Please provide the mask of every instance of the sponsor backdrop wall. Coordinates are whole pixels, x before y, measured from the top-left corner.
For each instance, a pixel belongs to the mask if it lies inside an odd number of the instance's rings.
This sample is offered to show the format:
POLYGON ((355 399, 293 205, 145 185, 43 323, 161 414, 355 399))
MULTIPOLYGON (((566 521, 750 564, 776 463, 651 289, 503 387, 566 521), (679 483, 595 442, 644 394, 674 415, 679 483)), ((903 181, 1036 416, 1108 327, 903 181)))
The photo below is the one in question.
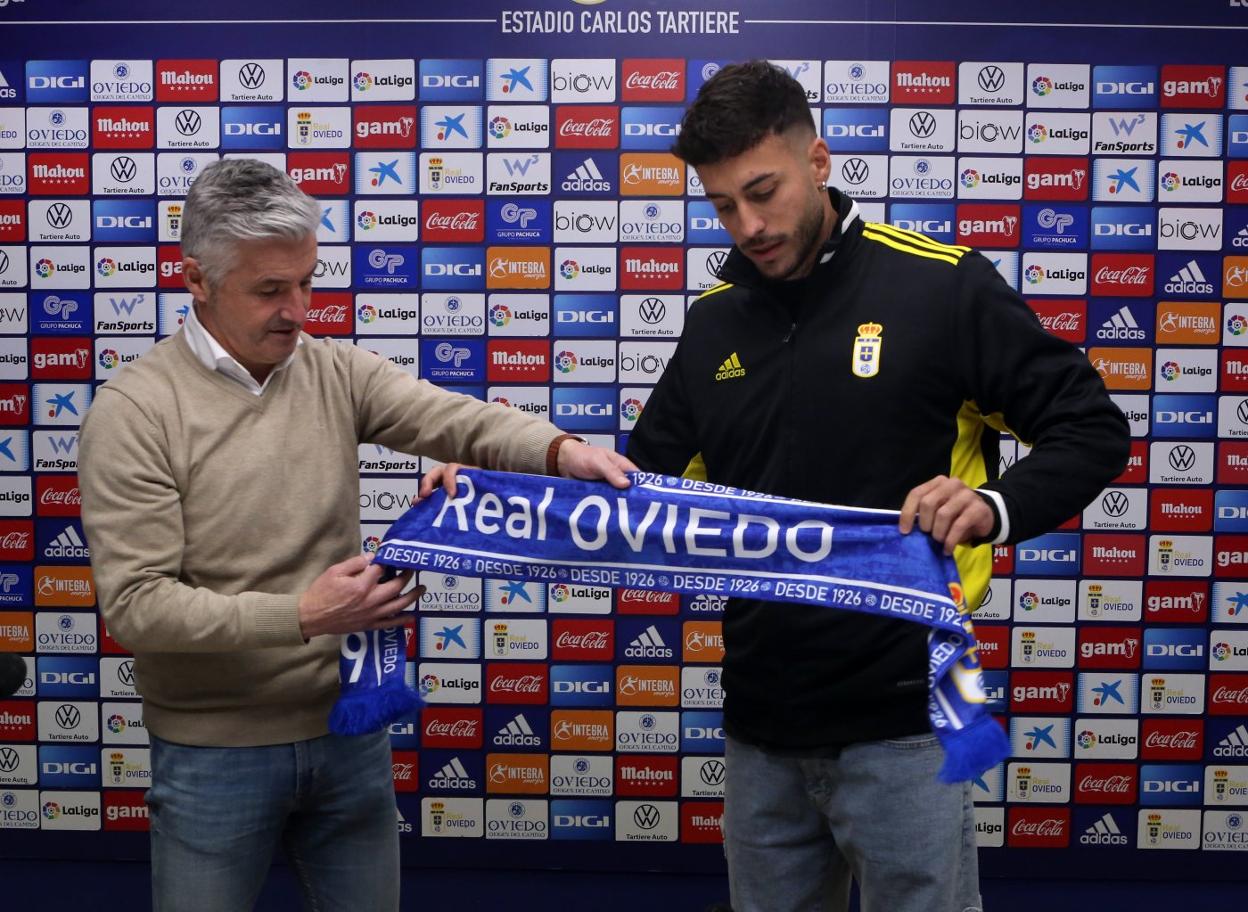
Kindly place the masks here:
MULTIPOLYGON (((750 56, 772 57, 801 81, 834 157, 833 181, 859 199, 868 217, 983 249, 1051 331, 1085 348, 1132 425, 1131 466, 1082 514, 1048 536, 996 550, 997 579, 976 618, 989 689, 1013 745, 1012 759, 974 783, 984 871, 1111 876, 1243 876, 1232 852, 1248 849, 1248 270, 1248 2, 1235 1, 1027 4, 1002 24, 999 2, 634 3, 621 0, 459 4, 286 2, 255 5, 232 0, 196 5, 9 0, 0 6, 0 648, 27 658, 28 686, 0 706, 0 848, 13 855, 101 857, 143 854, 149 753, 128 657, 99 621, 79 512, 76 435, 95 388, 180 325, 190 301, 181 287, 178 241, 182 199, 202 168, 222 156, 256 156, 287 170, 325 209, 310 331, 364 347, 433 383, 540 415, 603 444, 622 446, 680 335, 687 303, 708 286, 730 242, 693 173, 667 153, 685 103, 721 64, 750 56)), ((712 599, 428 575, 410 655, 429 708, 391 730, 406 863, 716 869, 722 800, 721 605, 712 599)), ((368 550, 415 496, 421 461, 371 445, 360 449, 360 545, 368 550)), ((828 371, 850 370, 849 353, 830 352, 828 371)), ((1009 440, 1001 468, 1027 454, 1009 440)))

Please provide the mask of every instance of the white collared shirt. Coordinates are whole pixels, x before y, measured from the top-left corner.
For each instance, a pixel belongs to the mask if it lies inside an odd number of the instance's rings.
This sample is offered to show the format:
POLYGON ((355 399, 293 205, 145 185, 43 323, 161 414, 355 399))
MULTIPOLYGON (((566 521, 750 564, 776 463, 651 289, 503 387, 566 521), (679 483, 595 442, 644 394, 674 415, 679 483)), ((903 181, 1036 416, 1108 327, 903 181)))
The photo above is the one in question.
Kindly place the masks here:
MULTIPOLYGON (((288 367, 294 357, 294 353, 272 368, 263 383, 258 383, 248 370, 227 352, 198 319, 196 306, 192 305, 184 319, 183 328, 188 346, 199 361, 209 369, 220 373, 241 385, 254 395, 258 396, 262 394, 271 380, 281 371, 288 367)), ((299 336, 296 348, 304 343, 299 336)))

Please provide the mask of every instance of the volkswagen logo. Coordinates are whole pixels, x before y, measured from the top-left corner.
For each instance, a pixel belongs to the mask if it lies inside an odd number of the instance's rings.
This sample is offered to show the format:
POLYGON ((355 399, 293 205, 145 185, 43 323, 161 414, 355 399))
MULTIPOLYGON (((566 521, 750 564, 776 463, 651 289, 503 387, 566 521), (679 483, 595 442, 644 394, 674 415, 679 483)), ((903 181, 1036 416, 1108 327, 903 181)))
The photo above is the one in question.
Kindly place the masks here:
POLYGON ((1185 445, 1178 445, 1171 449, 1168 456, 1168 462, 1176 471, 1185 472, 1189 470, 1193 467, 1195 459, 1195 453, 1192 447, 1185 445))
POLYGON ((122 183, 128 183, 135 177, 137 170, 137 165, 134 159, 128 156, 119 156, 110 163, 110 172, 113 178, 122 183))
POLYGON ((8 773, 14 771, 19 764, 20 759, 17 753, 13 748, 7 747, 0 747, 0 771, 8 773))
POLYGON ((177 114, 175 118, 175 125, 179 133, 185 136, 192 136, 198 133, 202 124, 202 119, 198 113, 189 109, 184 109, 177 114))
POLYGON ((984 591, 983 599, 981 599, 980 606, 983 607, 987 606, 992 603, 993 591, 991 587, 990 587, 984 591))
POLYGON ((57 202, 50 206, 47 212, 47 221, 53 228, 62 229, 68 226, 72 220, 72 210, 66 204, 57 202))
POLYGON ((1244 424, 1248 424, 1248 399, 1242 399, 1237 407, 1236 414, 1240 422, 1244 424))
POLYGON ((2 250, 0 250, 0 275, 6 273, 9 265, 9 256, 2 250))
POLYGON ((251 62, 243 65, 239 71, 239 79, 242 85, 248 89, 257 89, 264 83, 266 75, 263 67, 255 62, 251 62))
POLYGON ((640 828, 646 830, 654 829, 658 824, 660 820, 660 814, 658 808, 651 804, 645 804, 637 806, 633 813, 633 818, 636 825, 640 828))
POLYGON ((69 704, 63 704, 56 709, 55 714, 55 720, 62 729, 69 730, 77 728, 81 720, 81 714, 77 708, 69 704))
POLYGON ((1113 517, 1120 517, 1126 514, 1129 507, 1129 501, 1126 495, 1120 491, 1110 491, 1103 496, 1101 503, 1102 508, 1106 515, 1113 517))
POLYGON ((999 66, 993 65, 988 65, 980 69, 977 79, 979 86, 986 92, 996 92, 1001 89, 1005 81, 1005 75, 1003 70, 999 66))
POLYGON ((666 314, 666 307, 664 302, 660 298, 654 297, 648 297, 641 302, 639 306, 639 314, 645 322, 652 325, 661 322, 664 318, 666 314))
POLYGON ((717 276, 727 257, 726 253, 722 251, 713 251, 706 259, 706 267, 710 273, 717 276))
POLYGON ((132 660, 127 660, 120 664, 117 671, 117 675, 119 682, 129 687, 133 687, 134 683, 134 669, 132 660))
POLYGON ((924 111, 918 111, 909 118, 909 128, 912 134, 918 138, 926 138, 931 136, 935 132, 936 126, 936 121, 934 117, 930 112, 924 111))
POLYGON ((719 760, 714 759, 704 762, 699 771, 699 776, 705 784, 713 786, 719 785, 724 781, 725 771, 725 764, 719 760))
POLYGON ((841 168, 842 175, 846 182, 853 185, 860 185, 866 180, 869 175, 869 165, 860 157, 851 158, 844 162, 841 168))

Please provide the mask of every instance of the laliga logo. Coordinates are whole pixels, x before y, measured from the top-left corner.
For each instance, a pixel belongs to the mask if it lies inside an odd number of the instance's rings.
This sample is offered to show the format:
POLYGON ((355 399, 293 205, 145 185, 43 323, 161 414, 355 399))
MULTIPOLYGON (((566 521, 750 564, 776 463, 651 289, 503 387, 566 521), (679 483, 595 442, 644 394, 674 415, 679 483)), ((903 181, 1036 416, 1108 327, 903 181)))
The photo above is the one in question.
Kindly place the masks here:
POLYGON ((625 400, 621 407, 621 414, 624 419, 630 422, 634 422, 639 418, 643 408, 643 403, 639 400, 635 398, 630 398, 625 400))
POLYGON ((105 257, 100 259, 97 264, 97 271, 103 277, 111 277, 116 271, 116 264, 113 259, 105 257))
POLYGON ((577 365, 577 359, 575 353, 568 351, 561 351, 556 356, 554 360, 555 366, 560 372, 566 374, 574 371, 577 365))
POLYGON ((363 211, 357 217, 357 224, 361 230, 369 230, 375 227, 378 222, 377 216, 372 211, 363 211))
POLYGON ((1026 269, 1024 274, 1026 281, 1030 284, 1038 284, 1044 280, 1045 276, 1045 270, 1040 265, 1032 264, 1026 269))
POLYGON ((980 182, 980 176, 978 171, 974 169, 965 169, 960 176, 960 182, 962 186, 968 189, 972 189, 978 186, 980 182))
POLYGON ((367 324, 371 323, 377 319, 378 315, 377 309, 371 305, 366 304, 360 306, 357 310, 357 316, 361 323, 367 324))
POLYGON ((511 127, 509 119, 504 116, 500 115, 493 118, 490 122, 488 129, 490 136, 496 139, 504 139, 511 133, 511 127))
POLYGON ((1048 76, 1041 76, 1033 80, 1031 87, 1034 94, 1041 97, 1049 95, 1053 90, 1053 82, 1048 76))
POLYGON ((38 261, 35 266, 35 272, 42 278, 47 278, 52 275, 56 268, 54 263, 46 257, 38 261))
POLYGON ((105 369, 110 370, 116 367, 120 362, 120 358, 117 352, 112 349, 104 349, 99 356, 99 364, 105 369))
POLYGON ((578 263, 574 260, 569 259, 564 261, 560 264, 560 273, 563 278, 571 280, 576 278, 580 273, 580 268, 578 263))
POLYGON ((510 322, 511 318, 510 309, 505 305, 497 304, 491 307, 489 317, 491 324, 497 327, 504 327, 510 322))
POLYGON ((1037 123, 1028 128, 1027 133, 1028 140, 1034 144, 1038 144, 1044 142, 1048 137, 1048 132, 1046 127, 1042 124, 1037 123))
POLYGON ((374 83, 370 74, 366 72, 360 72, 354 77, 353 82, 354 87, 359 91, 366 91, 372 87, 374 83))

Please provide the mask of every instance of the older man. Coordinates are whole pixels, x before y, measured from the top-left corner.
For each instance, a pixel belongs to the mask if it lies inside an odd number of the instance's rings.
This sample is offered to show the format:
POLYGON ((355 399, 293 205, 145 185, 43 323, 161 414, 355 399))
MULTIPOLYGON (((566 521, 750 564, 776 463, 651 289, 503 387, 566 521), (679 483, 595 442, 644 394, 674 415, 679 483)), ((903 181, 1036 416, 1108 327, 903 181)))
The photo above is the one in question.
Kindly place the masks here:
POLYGON ((182 327, 100 389, 80 434, 83 512, 103 614, 116 639, 132 651, 152 747, 151 821, 155 909, 236 910, 252 907, 279 842, 296 871, 311 909, 397 909, 399 852, 387 733, 342 738, 327 733, 326 718, 336 695, 339 634, 391 625, 420 592, 402 592, 405 579, 389 581, 358 550, 358 444, 372 441, 401 451, 509 470, 605 479, 624 487, 627 459, 587 445, 524 413, 441 390, 354 346, 301 333, 310 300, 320 208, 284 174, 255 160, 226 160, 205 170, 187 197, 182 239, 184 277, 195 303, 182 327))

